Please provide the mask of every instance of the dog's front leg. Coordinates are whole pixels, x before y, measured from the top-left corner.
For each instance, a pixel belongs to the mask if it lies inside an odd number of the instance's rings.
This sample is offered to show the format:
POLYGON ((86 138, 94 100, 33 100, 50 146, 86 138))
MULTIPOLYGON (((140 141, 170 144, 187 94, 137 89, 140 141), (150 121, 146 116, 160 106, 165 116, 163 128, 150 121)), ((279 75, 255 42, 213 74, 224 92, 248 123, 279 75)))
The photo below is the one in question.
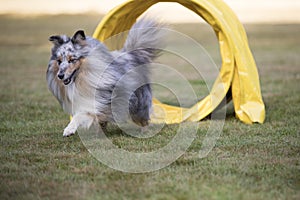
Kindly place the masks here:
POLYGON ((72 119, 68 125, 64 130, 63 135, 65 137, 75 134, 76 131, 79 127, 88 129, 92 124, 96 118, 92 115, 85 113, 78 113, 80 114, 75 114, 72 118, 72 119))

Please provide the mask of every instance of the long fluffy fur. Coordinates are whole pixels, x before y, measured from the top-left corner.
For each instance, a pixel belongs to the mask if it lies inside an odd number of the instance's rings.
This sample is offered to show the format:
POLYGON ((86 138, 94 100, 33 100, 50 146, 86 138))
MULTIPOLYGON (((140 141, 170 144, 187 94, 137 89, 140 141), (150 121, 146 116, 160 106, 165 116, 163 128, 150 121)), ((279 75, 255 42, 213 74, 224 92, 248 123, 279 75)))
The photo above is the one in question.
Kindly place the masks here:
POLYGON ((64 136, 68 136, 75 133, 78 127, 89 127, 96 120, 102 123, 118 121, 126 121, 128 117, 137 124, 143 126, 147 125, 150 118, 152 98, 148 66, 158 55, 163 46, 162 38, 164 34, 163 25, 153 20, 143 19, 133 25, 128 34, 127 39, 122 50, 110 52, 105 45, 94 39, 89 37, 85 37, 84 33, 79 31, 71 38, 64 36, 53 36, 49 38, 54 44, 46 75, 49 89, 58 100, 65 112, 67 112, 74 117, 64 131, 64 136), (71 84, 67 79, 61 80, 57 76, 63 73, 71 78, 71 84), (66 59, 73 57, 77 58, 76 61, 69 60, 67 65, 66 59))

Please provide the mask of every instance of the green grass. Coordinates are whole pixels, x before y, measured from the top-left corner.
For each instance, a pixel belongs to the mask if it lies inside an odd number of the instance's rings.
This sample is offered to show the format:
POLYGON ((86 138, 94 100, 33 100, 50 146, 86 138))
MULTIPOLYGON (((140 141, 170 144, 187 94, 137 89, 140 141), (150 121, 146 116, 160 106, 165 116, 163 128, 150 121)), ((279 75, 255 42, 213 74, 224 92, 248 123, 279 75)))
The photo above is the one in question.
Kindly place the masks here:
MULTIPOLYGON (((263 95, 267 111, 266 123, 262 124, 246 125, 234 118, 232 104, 228 105, 227 116, 223 131, 214 148, 206 158, 200 159, 197 155, 211 120, 199 121, 199 130, 193 143, 186 153, 171 165, 158 171, 140 174, 132 174, 116 171, 98 162, 85 148, 78 135, 67 138, 62 138, 62 131, 68 122, 68 116, 63 113, 56 100, 47 89, 45 74, 51 46, 47 40, 50 34, 61 33, 71 34, 79 28, 85 29, 91 35, 100 19, 98 15, 25 17, 2 15, 0 19, 1 30, 0 41, 0 134, 1 140, 0 153, 0 199, 252 199, 300 199, 300 193, 300 89, 299 85, 300 77, 299 58, 300 46, 300 25, 246 25, 251 48, 258 65, 263 95)), ((166 144, 175 134, 178 125, 165 126, 160 134, 148 140, 137 140, 124 134, 116 127, 110 125, 108 137, 117 145, 132 151, 149 151, 166 144)), ((216 39, 209 27, 202 25, 195 31, 196 25, 183 24, 173 27, 190 35, 205 46, 216 62, 220 62, 216 39)), ((205 83, 191 76, 190 81, 194 87, 204 88, 205 83)), ((169 64, 180 68, 176 60, 169 64)), ((165 101, 169 100, 166 94, 165 101)), ((200 92, 199 96, 206 94, 200 92)))

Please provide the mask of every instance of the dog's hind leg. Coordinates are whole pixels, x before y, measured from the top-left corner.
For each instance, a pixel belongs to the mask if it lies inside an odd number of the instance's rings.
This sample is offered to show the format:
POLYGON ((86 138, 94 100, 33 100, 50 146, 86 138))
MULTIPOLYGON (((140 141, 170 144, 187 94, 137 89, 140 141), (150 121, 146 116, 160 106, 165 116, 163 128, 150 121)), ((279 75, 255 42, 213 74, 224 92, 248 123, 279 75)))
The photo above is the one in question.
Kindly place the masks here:
POLYGON ((90 114, 86 113, 78 113, 73 116, 72 119, 68 125, 64 130, 63 135, 65 137, 71 136, 71 135, 75 134, 75 133, 79 127, 82 128, 88 129, 96 119, 96 117, 90 114))

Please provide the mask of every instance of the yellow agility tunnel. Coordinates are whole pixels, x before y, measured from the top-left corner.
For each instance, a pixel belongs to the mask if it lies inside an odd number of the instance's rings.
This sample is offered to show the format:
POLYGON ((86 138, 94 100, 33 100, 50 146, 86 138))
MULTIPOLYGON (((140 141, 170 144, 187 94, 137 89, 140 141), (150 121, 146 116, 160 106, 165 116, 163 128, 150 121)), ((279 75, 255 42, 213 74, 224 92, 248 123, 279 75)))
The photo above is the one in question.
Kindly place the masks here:
POLYGON ((265 108, 261 93, 258 74, 255 62, 249 47, 245 30, 232 10, 221 0, 130 0, 118 6, 109 12, 98 25, 93 35, 93 37, 103 41, 115 35, 130 29, 140 15, 153 5, 160 2, 173 2, 178 3, 199 15, 212 27, 219 41, 220 50, 222 59, 222 65, 218 76, 208 96, 203 99, 190 108, 182 108, 161 103, 157 99, 153 99, 154 114, 151 118, 151 122, 156 123, 168 123, 166 124, 179 123, 185 121, 198 121, 204 118, 213 112, 227 95, 231 93, 236 117, 245 123, 250 124, 254 122, 263 123, 265 118, 265 108))

